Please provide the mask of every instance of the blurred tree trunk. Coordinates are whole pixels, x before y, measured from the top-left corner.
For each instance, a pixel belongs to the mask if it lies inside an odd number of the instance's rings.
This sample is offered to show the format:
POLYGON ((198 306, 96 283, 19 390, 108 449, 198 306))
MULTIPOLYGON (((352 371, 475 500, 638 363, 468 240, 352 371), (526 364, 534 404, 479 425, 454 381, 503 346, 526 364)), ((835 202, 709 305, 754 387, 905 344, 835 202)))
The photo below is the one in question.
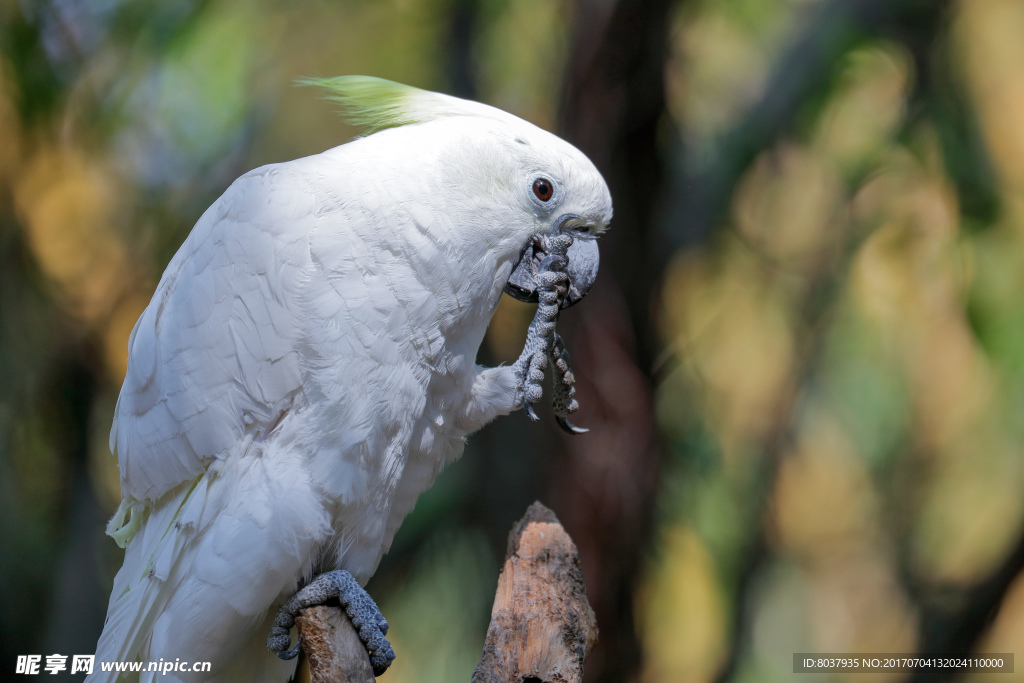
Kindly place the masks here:
POLYGON ((627 681, 639 671, 640 649, 634 623, 633 593, 652 525, 658 458, 650 370, 654 347, 652 299, 666 259, 655 256, 651 236, 664 180, 656 133, 665 111, 663 79, 672 4, 669 0, 580 0, 576 5, 560 115, 560 134, 592 158, 608 182, 616 209, 611 231, 602 238, 602 273, 586 304, 565 314, 559 325, 573 354, 581 409, 576 422, 591 429, 590 435, 563 438, 550 480, 554 483, 549 499, 579 548, 588 592, 597 614, 602 643, 587 664, 587 681, 627 681))

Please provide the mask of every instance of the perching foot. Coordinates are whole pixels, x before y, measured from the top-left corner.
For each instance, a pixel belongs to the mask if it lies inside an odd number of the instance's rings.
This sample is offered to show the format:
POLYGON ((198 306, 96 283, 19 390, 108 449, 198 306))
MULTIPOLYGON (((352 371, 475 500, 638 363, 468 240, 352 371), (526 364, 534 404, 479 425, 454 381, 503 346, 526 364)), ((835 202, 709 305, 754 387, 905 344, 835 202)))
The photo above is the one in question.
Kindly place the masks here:
POLYGON ((301 649, 301 641, 289 650, 290 640, 289 632, 299 611, 304 608, 320 604, 337 597, 368 653, 375 676, 383 674, 396 656, 385 637, 389 626, 375 603, 347 570, 337 570, 321 574, 290 598, 280 609, 274 621, 266 646, 283 659, 293 659, 301 649))

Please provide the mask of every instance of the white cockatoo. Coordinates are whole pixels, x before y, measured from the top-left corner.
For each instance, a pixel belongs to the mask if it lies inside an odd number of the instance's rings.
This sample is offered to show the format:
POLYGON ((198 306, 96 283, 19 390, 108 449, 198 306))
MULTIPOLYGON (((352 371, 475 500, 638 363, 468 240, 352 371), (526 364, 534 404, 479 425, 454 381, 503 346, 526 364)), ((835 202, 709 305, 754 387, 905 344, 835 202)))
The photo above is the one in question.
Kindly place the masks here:
POLYGON ((206 211, 170 263, 130 337, 128 366, 109 440, 119 459, 122 503, 107 531, 127 550, 116 578, 91 680, 114 680, 118 674, 100 671, 100 662, 181 662, 169 674, 141 673, 142 680, 289 681, 296 664, 267 649, 286 650, 294 609, 326 595, 341 596, 379 673, 392 659, 385 622, 361 587, 371 577, 403 519, 445 464, 461 456, 466 437, 497 416, 538 401, 546 356, 556 363, 556 412, 566 428, 572 381, 553 324, 557 311, 583 297, 597 272, 597 238, 612 218, 612 200, 600 173, 580 151, 553 135, 499 109, 368 77, 351 76, 319 81, 367 135, 315 156, 263 167, 243 175, 206 211), (542 302, 520 361, 510 367, 482 368, 474 360, 502 292, 542 302), (192 662, 210 662, 210 672, 187 671, 192 662))

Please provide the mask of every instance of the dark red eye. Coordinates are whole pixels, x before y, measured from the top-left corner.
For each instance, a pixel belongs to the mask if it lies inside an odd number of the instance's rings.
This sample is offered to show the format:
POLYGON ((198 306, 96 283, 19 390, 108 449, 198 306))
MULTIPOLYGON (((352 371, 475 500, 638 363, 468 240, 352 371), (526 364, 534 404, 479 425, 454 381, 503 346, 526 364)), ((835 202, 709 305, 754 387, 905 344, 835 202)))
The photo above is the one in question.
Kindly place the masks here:
POLYGON ((543 178, 537 178, 533 184, 533 191, 536 197, 545 203, 550 200, 553 194, 553 186, 550 180, 543 178))

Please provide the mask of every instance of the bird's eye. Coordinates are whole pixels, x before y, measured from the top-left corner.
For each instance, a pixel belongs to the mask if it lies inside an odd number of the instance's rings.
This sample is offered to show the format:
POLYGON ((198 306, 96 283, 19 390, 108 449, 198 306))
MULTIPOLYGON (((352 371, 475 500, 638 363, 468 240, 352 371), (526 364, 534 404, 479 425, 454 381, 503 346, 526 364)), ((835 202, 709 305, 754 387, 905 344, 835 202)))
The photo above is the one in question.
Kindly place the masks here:
POLYGON ((552 182, 544 178, 537 178, 533 184, 533 191, 536 197, 543 202, 546 202, 550 200, 553 194, 553 186, 552 182))

